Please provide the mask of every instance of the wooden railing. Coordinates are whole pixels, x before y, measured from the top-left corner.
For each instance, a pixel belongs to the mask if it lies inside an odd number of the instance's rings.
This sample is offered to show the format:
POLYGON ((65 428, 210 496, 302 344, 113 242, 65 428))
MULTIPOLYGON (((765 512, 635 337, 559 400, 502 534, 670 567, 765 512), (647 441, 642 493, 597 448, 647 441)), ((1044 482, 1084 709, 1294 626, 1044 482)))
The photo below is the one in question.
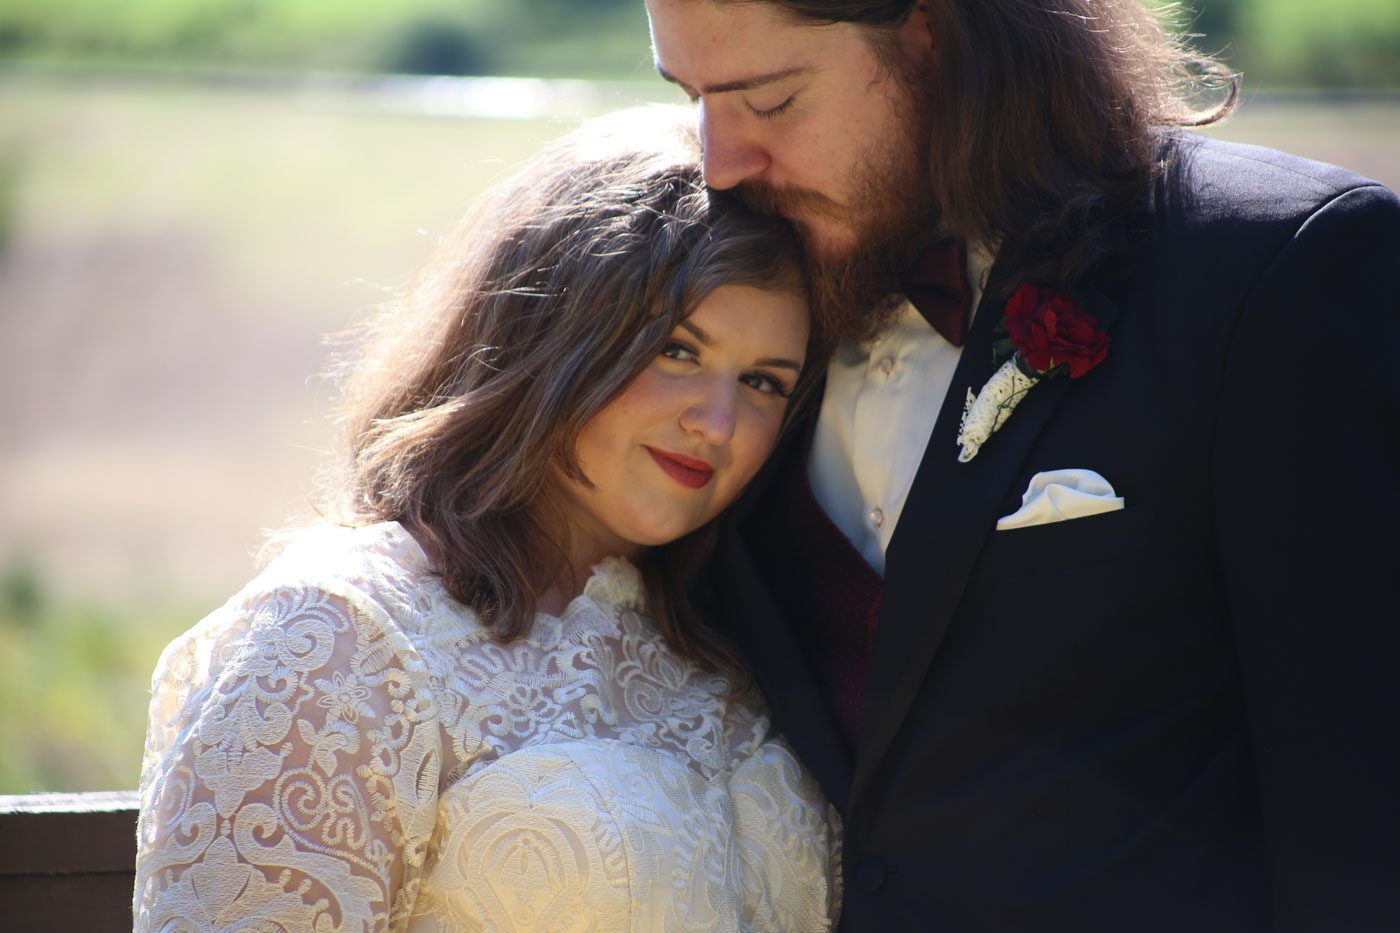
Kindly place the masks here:
POLYGON ((136 836, 137 796, 135 792, 0 796, 0 929, 11 931, 80 931, 84 933, 131 930, 136 836))

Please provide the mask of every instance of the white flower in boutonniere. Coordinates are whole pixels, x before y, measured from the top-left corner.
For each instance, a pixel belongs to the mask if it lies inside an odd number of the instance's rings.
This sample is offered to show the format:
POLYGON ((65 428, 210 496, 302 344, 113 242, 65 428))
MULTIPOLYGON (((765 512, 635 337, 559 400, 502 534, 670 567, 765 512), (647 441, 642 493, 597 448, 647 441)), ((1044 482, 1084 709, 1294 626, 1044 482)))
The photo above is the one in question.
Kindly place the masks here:
POLYGON ((957 441, 960 446, 959 462, 969 462, 1010 416, 1013 410, 1039 381, 1067 373, 1071 379, 1081 377, 1106 357, 1108 338, 1090 314, 1063 292, 1022 284, 1007 302, 1003 317, 995 333, 1001 336, 993 345, 994 358, 1002 364, 976 395, 969 388, 957 441))

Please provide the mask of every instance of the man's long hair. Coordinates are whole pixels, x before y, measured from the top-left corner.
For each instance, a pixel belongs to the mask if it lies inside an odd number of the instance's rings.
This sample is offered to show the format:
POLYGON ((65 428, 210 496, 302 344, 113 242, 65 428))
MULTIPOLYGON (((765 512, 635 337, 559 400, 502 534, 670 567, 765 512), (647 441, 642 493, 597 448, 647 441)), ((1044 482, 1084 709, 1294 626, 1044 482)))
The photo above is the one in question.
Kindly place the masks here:
MULTIPOLYGON (((1123 245, 1122 217, 1138 203, 1155 172, 1159 138, 1165 128, 1210 125, 1234 109, 1239 79, 1218 62, 1190 50, 1163 20, 1172 10, 1163 4, 1154 14, 1138 0, 927 0, 936 49, 934 65, 912 90, 930 118, 930 187, 947 231, 962 238, 1000 245, 998 282, 988 283, 991 293, 1009 290, 1022 281, 1069 286, 1123 245)), ((914 11, 918 0, 756 0, 774 4, 801 22, 848 22, 868 28, 876 51, 895 69, 900 67, 892 34, 914 11)))

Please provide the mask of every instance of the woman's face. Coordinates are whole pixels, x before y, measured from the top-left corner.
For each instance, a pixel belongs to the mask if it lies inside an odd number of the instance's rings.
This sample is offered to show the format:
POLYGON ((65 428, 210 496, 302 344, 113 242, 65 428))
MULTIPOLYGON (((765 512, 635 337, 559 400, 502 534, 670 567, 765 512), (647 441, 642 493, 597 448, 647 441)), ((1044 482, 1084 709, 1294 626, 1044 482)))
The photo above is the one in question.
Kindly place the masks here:
POLYGON ((574 559, 591 563, 611 553, 635 558, 644 548, 673 541, 712 519, 737 497, 774 447, 790 396, 804 361, 810 327, 805 295, 797 289, 764 289, 743 285, 726 285, 711 291, 674 333, 658 358, 624 391, 584 425, 578 440, 579 463, 595 488, 565 479, 565 502, 575 534, 574 559))

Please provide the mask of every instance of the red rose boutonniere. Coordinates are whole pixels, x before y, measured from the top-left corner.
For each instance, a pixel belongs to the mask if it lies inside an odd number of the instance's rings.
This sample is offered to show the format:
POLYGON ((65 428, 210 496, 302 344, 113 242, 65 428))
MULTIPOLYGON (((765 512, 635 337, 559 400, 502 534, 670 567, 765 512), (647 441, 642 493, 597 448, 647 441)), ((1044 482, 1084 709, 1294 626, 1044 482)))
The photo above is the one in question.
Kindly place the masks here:
POLYGON ((1030 389, 1043 379, 1068 374, 1070 378, 1080 378, 1106 358, 1109 337, 1097 326, 1094 317, 1063 292, 1022 284, 1007 302, 1003 319, 996 331, 1000 338, 994 344, 994 353, 1001 366, 976 395, 969 388, 958 439, 960 463, 970 461, 995 431, 999 429, 1030 389))

